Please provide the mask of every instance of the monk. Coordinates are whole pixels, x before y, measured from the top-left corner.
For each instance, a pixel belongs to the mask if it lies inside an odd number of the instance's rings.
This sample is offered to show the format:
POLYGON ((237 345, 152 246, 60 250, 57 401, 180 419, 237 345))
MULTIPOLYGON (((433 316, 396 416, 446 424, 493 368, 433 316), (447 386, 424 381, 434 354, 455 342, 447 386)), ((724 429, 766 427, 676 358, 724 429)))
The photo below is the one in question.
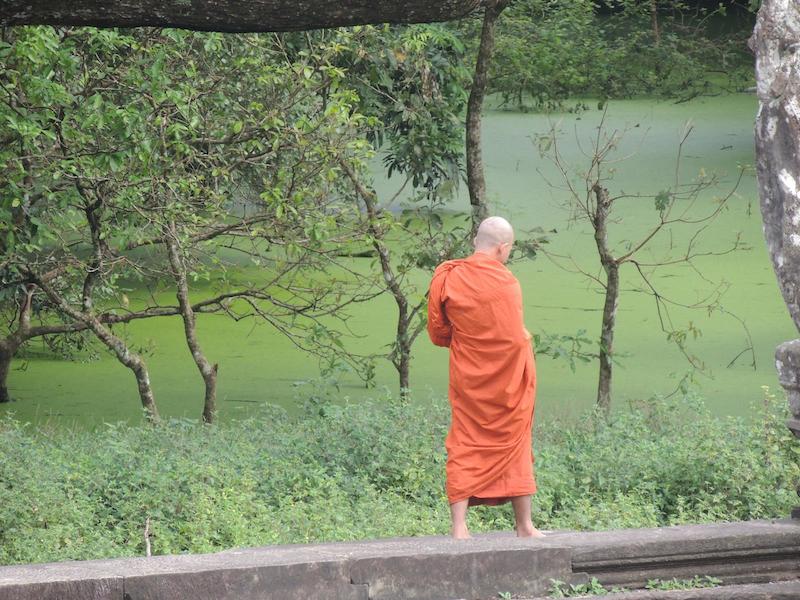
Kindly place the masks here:
POLYGON ((466 518, 469 505, 496 505, 511 501, 514 510, 517 535, 521 537, 542 537, 531 521, 531 495, 535 493, 531 436, 536 378, 531 336, 524 326, 520 283, 505 266, 512 249, 515 234, 509 222, 500 217, 490 217, 481 223, 474 241, 474 252, 469 258, 447 261, 437 267, 430 285, 428 311, 428 332, 433 343, 450 349, 449 391, 452 419, 447 439, 446 488, 451 511, 452 537, 459 539, 470 538, 466 518))

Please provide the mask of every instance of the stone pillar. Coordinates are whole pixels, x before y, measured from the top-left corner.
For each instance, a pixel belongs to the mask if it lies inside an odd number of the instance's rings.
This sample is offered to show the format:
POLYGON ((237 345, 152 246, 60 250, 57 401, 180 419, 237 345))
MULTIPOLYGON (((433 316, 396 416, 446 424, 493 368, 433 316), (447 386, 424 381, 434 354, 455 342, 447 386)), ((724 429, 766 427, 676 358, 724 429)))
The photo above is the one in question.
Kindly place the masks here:
MULTIPOLYGON (((786 391, 790 408, 791 415, 786 424, 796 437, 800 439, 800 338, 795 340, 781 344, 776 350, 776 365, 780 383, 786 391)), ((800 519, 800 505, 792 510, 792 518, 800 519)), ((797 490, 800 496, 800 485, 797 490)))
MULTIPOLYGON (((756 78, 759 107, 755 130, 757 171, 760 202, 766 242, 782 295, 796 327, 800 330, 800 3, 796 0, 763 0, 750 45, 756 55, 756 78)), ((777 347, 776 364, 781 384, 787 392, 792 415, 787 425, 800 439, 800 340, 794 340, 777 347)), ((800 506, 792 511, 793 518, 800 518, 800 506)))

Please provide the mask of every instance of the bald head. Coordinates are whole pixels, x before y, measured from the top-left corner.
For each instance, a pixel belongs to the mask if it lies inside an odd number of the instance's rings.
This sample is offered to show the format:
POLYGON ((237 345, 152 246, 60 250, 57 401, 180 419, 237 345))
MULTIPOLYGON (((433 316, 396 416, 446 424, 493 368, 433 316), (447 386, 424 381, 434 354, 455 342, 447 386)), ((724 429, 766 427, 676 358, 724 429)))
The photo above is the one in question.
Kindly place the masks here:
POLYGON ((482 221, 479 226, 474 242, 476 250, 485 250, 504 243, 513 243, 514 239, 514 235, 513 228, 507 220, 498 216, 492 216, 482 221))
POLYGON ((514 240, 514 232, 512 226, 506 219, 498 216, 492 216, 482 221, 479 226, 477 233, 474 239, 475 251, 490 255, 502 262, 506 262, 510 253, 514 240))

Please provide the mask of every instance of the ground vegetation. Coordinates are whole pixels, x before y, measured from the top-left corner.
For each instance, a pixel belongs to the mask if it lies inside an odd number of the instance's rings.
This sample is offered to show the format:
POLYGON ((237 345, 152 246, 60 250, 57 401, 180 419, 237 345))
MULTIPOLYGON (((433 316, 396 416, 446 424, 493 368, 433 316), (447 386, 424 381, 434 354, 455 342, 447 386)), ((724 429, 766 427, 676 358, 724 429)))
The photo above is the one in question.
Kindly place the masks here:
MULTIPOLYGON (((305 413, 291 418, 283 410, 265 407, 260 417, 245 421, 204 427, 190 421, 169 421, 154 427, 108 424, 95 430, 35 429, 6 418, 0 425, 0 453, 15 460, 0 461, 0 560, 2 564, 146 554, 144 533, 147 522, 153 555, 216 551, 230 547, 447 533, 448 510, 444 487, 444 438, 448 421, 443 401, 424 406, 387 401, 346 405, 333 404, 329 385, 310 403, 305 413)), ((534 439, 539 490, 534 499, 534 521, 540 528, 584 530, 784 517, 796 499, 792 483, 798 478, 798 450, 784 424, 786 401, 766 391, 758 420, 712 417, 697 398, 644 401, 607 419, 591 411, 574 424, 550 422, 537 427, 534 439)), ((508 507, 471 510, 471 530, 512 529, 514 517, 508 507)))

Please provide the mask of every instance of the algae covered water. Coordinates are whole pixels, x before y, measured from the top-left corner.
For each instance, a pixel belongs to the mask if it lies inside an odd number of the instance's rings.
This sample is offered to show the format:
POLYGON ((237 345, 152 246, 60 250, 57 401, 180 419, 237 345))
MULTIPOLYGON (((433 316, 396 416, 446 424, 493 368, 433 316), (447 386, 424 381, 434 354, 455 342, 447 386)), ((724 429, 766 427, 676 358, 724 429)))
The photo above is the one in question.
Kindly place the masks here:
MULTIPOLYGON (((733 253, 696 259, 694 269, 682 263, 654 274, 662 294, 685 306, 700 303, 711 288, 723 291, 719 310, 712 312, 675 308, 671 314, 674 324, 690 332, 689 348, 704 367, 693 383, 715 413, 745 415, 762 396, 762 385, 778 388, 772 357, 776 345, 795 333, 781 299, 762 238, 753 166, 753 125, 757 102, 753 95, 741 94, 700 99, 682 104, 644 100, 614 101, 607 107, 606 130, 625 130, 613 176, 606 184, 611 192, 650 195, 648 200, 632 198, 621 203, 610 236, 620 246, 640 238, 657 216, 651 197, 674 182, 677 148, 689 122, 692 131, 682 150, 681 181, 690 181, 702 171, 718 173, 721 185, 705 193, 697 205, 707 207, 731 188, 742 165, 745 174, 722 215, 697 240, 696 249, 717 254, 739 238, 741 248, 733 253)), ((484 119, 484 154, 489 198, 495 212, 508 217, 522 236, 536 227, 549 233, 548 253, 569 258, 569 265, 597 275, 599 266, 589 224, 571 221, 559 175, 537 150, 536 137, 556 127, 565 162, 575 171, 586 167, 589 140, 596 134, 602 113, 593 107, 579 112, 547 115, 489 110, 484 119)), ((205 315, 198 320, 198 334, 209 359, 220 364, 218 397, 221 419, 237 418, 251 413, 267 402, 294 410, 310 393, 320 365, 269 325, 205 315)), ((42 353, 34 343, 26 357, 15 361, 9 383, 16 401, 0 408, 25 421, 87 424, 140 418, 140 409, 133 376, 108 355, 82 362, 63 361, 42 353)), ((613 389, 615 406, 675 390, 690 368, 684 355, 666 339, 651 295, 644 293, 637 273, 623 270, 615 349, 621 363, 615 368, 613 389)), ((523 285, 527 327, 534 332, 564 335, 584 330, 589 338, 598 337, 603 298, 596 285, 560 261, 539 255, 536 260, 518 262, 511 266, 523 285)), ((146 349, 157 401, 163 415, 198 417, 202 408, 202 383, 187 351, 179 317, 138 322, 127 327, 129 337, 146 349)), ((570 416, 592 405, 596 387, 597 365, 579 363, 573 373, 566 361, 539 356, 537 410, 539 418, 556 415, 570 416)), ((446 403, 447 353, 421 337, 414 347, 411 379, 416 403, 446 403)), ((395 307, 387 296, 360 307, 352 322, 361 351, 380 351, 392 341, 395 307)), ((339 373, 333 396, 353 398, 397 396, 396 376, 388 363, 378 363, 375 389, 366 389, 352 374, 339 373)), ((654 263, 687 241, 678 230, 671 236, 656 240, 649 253, 654 263)), ((466 187, 462 186, 448 208, 456 213, 467 209, 466 187)), ((387 198, 395 181, 378 180, 375 187, 387 198)), ((427 275, 418 274, 422 288, 427 275)))

